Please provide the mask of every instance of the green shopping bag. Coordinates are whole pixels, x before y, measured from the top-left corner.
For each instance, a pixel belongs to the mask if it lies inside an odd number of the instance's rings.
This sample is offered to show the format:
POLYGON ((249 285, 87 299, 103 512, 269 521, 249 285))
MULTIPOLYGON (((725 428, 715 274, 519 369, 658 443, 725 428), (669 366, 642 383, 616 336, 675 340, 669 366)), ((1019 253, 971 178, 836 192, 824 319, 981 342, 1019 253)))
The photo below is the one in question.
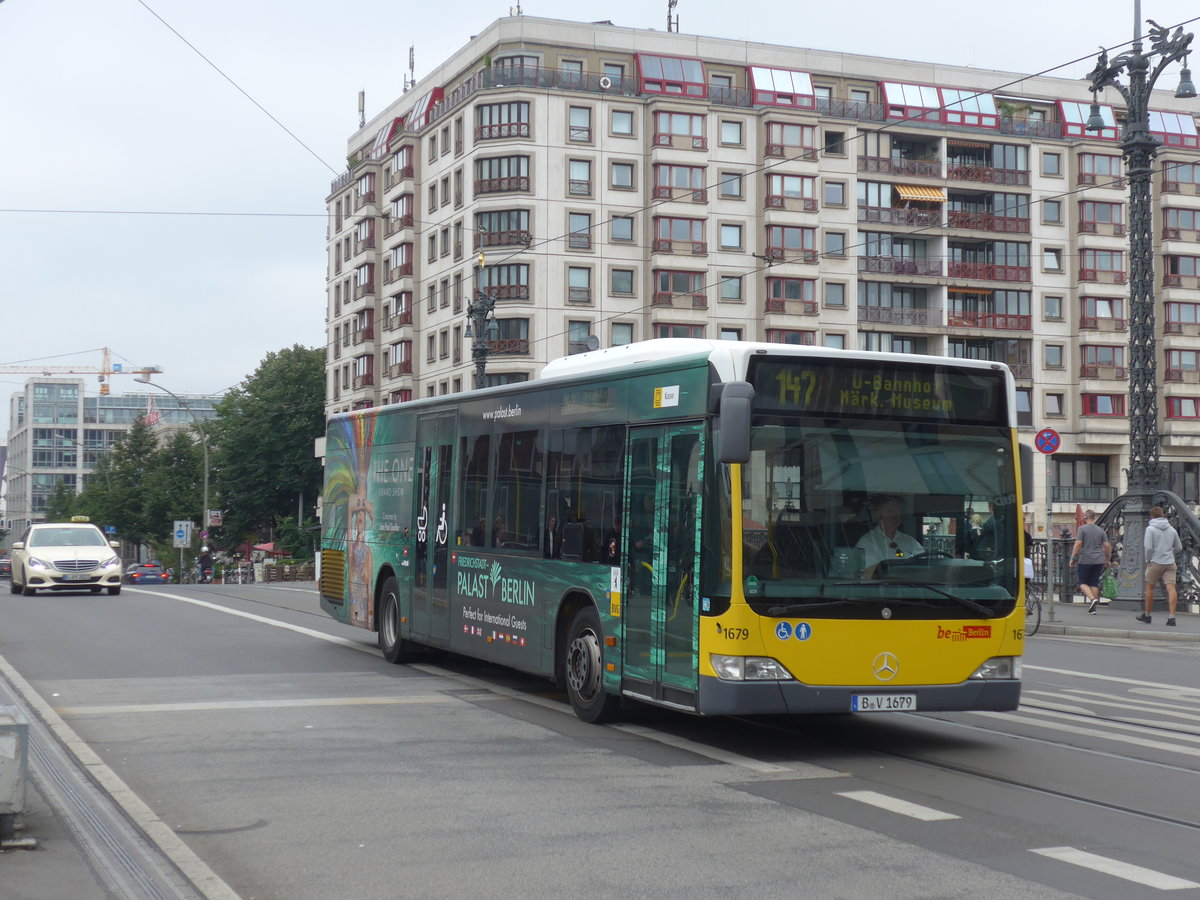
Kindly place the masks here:
POLYGON ((1117 596, 1118 590, 1118 585, 1115 571, 1109 568, 1106 568, 1101 578, 1100 587, 1100 596, 1109 599, 1113 599, 1117 596))

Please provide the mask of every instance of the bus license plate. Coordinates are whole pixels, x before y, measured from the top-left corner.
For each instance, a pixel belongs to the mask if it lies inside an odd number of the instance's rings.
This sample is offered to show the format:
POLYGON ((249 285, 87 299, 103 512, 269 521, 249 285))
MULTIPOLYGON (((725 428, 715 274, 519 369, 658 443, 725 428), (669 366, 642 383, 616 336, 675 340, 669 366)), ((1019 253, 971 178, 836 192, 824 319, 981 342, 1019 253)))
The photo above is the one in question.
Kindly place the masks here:
POLYGON ((63 581, 87 581, 92 577, 90 573, 63 573, 61 577, 63 581))
POLYGON ((851 696, 851 712, 898 711, 915 711, 917 707, 917 698, 915 694, 859 694, 851 696))

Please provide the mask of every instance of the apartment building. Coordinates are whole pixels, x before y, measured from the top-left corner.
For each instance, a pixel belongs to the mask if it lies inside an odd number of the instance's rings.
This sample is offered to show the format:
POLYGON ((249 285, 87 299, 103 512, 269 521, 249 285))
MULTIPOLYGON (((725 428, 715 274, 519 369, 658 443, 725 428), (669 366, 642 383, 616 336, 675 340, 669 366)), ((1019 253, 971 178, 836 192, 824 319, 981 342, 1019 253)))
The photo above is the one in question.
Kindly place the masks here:
MULTIPOLYGON (((485 296, 494 309, 484 331, 487 385, 529 379, 550 359, 590 348, 665 336, 704 336, 991 359, 1007 363, 1016 375, 1023 432, 1052 426, 1064 439, 1052 467, 1055 522, 1073 522, 1077 505, 1102 507, 1123 490, 1128 453, 1126 188, 1119 143, 1123 109, 1101 96, 1102 132, 1084 130, 1093 99, 1084 82, 655 31, 516 16, 494 22, 349 138, 348 171, 333 182, 328 197, 327 412, 338 412, 473 388, 471 301, 485 296)), ((1155 92, 1151 128, 1162 142, 1154 181, 1162 458, 1176 493, 1200 503, 1200 146, 1195 117, 1200 105, 1155 92)), ((1046 475, 1037 466, 1035 509, 1045 509, 1046 475)))
POLYGON ((161 393, 137 393, 85 396, 85 379, 68 377, 38 377, 29 379, 22 391, 11 394, 7 460, 5 465, 4 524, 9 531, 9 540, 17 540, 27 524, 40 520, 52 494, 60 482, 80 492, 102 457, 139 417, 146 416, 163 435, 215 416, 214 397, 182 394, 177 398, 161 393))

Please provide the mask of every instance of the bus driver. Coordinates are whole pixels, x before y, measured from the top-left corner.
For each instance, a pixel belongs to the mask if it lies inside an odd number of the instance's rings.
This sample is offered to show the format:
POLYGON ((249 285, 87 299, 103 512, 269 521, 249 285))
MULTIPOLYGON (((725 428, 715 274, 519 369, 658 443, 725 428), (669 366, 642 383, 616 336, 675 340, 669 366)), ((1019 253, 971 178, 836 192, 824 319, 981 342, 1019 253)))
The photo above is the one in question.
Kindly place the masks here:
POLYGON ((855 546, 864 552, 864 578, 872 577, 879 562, 885 559, 904 558, 922 553, 925 549, 919 541, 899 530, 902 517, 902 505, 896 497, 886 496, 875 499, 871 505, 872 518, 876 521, 877 525, 861 537, 855 546))

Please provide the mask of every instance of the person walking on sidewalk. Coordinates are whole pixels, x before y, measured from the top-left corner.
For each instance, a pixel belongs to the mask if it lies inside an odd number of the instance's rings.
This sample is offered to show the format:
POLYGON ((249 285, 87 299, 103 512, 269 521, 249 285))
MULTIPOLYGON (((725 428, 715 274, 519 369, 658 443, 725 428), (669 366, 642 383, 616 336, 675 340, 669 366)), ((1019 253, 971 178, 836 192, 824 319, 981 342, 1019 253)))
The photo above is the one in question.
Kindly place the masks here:
POLYGON ((1088 603, 1087 613, 1094 615, 1100 598, 1100 579, 1104 569, 1111 565, 1111 546, 1106 533, 1102 528, 1094 523, 1095 512, 1089 509, 1084 514, 1085 524, 1078 529, 1072 551, 1071 562, 1077 564, 1078 584, 1088 603))
POLYGON ((1149 510, 1150 519, 1144 531, 1145 585, 1145 612, 1135 618, 1140 622, 1150 624, 1154 593, 1159 581, 1163 581, 1167 592, 1168 612, 1167 626, 1176 626, 1177 589, 1176 584, 1177 574, 1176 555, 1183 549, 1179 535, 1166 519, 1163 507, 1155 506, 1149 510))

